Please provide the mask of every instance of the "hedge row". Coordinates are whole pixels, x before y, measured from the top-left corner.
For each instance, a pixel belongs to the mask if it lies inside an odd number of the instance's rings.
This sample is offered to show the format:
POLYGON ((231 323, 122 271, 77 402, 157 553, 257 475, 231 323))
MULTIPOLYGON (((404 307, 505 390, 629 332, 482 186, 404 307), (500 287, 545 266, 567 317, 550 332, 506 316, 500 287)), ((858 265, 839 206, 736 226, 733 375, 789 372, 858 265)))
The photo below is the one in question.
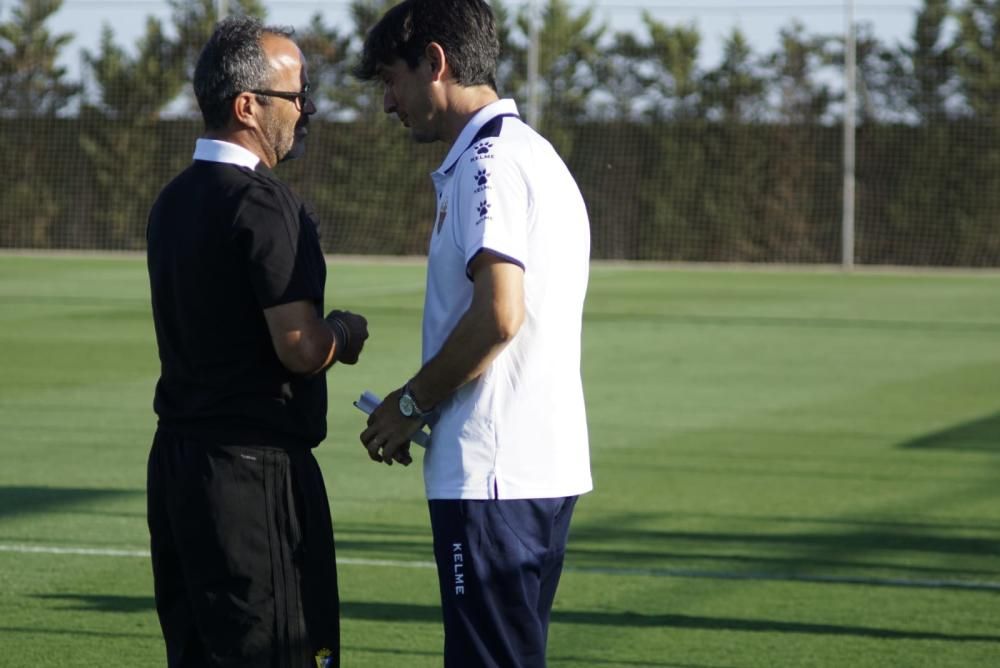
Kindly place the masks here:
MULTIPOLYGON (((556 128, 548 133, 577 177, 591 212, 594 257, 650 260, 838 263, 839 259, 842 194, 840 128, 807 126, 690 124, 646 125, 617 123, 556 128)), ((188 162, 201 125, 189 120, 115 122, 87 116, 76 119, 0 119, 0 248, 143 249, 146 211, 160 187, 188 162)), ((1000 267, 1000 133, 991 126, 951 123, 934 127, 872 126, 860 129, 858 137, 857 262, 874 264, 1000 267)), ((278 167, 278 173, 313 203, 321 219, 323 244, 327 252, 369 254, 422 254, 434 211, 429 173, 445 153, 444 145, 413 145, 402 128, 386 119, 370 123, 314 123, 306 158, 278 167)))

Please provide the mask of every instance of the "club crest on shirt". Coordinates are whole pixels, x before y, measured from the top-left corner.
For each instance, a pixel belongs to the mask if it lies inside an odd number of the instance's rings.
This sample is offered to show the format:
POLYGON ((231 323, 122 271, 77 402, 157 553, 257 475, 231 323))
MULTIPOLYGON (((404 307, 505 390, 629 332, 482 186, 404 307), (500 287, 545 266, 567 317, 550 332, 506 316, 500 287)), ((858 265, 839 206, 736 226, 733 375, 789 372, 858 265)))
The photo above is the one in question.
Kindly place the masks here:
POLYGON ((447 202, 446 200, 441 203, 436 226, 436 230, 438 233, 440 232, 447 215, 447 202))
POLYGON ((333 653, 327 648, 323 648, 315 655, 315 659, 317 668, 332 668, 334 661, 333 653))

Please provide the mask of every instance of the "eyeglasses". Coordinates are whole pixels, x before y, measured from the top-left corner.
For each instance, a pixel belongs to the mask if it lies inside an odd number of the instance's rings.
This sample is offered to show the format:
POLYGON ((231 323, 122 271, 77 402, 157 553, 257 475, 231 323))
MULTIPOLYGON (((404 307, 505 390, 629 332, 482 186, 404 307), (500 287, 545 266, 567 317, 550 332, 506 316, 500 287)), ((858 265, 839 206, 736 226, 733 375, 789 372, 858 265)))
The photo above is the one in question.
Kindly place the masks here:
POLYGON ((300 92, 293 92, 266 90, 252 90, 246 91, 254 94, 269 97, 275 97, 294 102, 298 110, 301 111, 311 103, 311 97, 309 96, 310 84, 305 84, 300 92))

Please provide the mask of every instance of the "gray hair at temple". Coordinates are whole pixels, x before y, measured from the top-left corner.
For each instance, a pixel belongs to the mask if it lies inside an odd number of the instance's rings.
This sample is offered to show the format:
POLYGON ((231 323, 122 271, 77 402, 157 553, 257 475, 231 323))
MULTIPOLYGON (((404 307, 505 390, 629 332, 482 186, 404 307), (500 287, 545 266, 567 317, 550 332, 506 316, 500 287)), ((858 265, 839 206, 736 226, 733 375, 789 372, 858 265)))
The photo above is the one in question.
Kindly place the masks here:
MULTIPOLYGON (((242 92, 269 87, 271 71, 261 44, 262 37, 267 33, 291 38, 295 31, 289 27, 264 26, 258 19, 235 14, 217 24, 213 33, 201 51, 195 68, 193 84, 195 94, 207 130, 216 130, 227 126, 231 115, 231 101, 242 92)), ((270 104, 270 99, 258 98, 261 104, 270 104)))

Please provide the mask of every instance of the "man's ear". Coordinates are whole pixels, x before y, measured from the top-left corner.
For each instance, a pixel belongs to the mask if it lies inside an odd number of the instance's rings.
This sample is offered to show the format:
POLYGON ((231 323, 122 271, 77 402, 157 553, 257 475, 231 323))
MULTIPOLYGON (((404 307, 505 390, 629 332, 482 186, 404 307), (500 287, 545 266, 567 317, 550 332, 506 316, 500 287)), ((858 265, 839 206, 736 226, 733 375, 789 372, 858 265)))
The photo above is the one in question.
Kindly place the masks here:
POLYGON ((248 92, 242 92, 234 98, 231 107, 232 117, 238 126, 257 126, 255 95, 248 92))
POLYGON ((436 42, 431 42, 426 46, 424 56, 426 61, 430 67, 432 81, 439 81, 445 78, 449 70, 446 56, 444 51, 440 44, 436 42))

